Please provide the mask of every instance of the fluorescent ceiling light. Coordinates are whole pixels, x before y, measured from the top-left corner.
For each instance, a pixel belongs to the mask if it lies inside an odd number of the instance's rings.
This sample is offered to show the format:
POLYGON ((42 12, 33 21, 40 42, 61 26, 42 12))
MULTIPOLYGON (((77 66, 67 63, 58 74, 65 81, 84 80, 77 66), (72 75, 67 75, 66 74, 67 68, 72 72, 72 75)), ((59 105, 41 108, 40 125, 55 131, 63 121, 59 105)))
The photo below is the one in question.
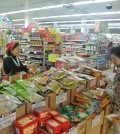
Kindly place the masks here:
POLYGON ((107 27, 110 29, 120 29, 120 27, 107 27))
POLYGON ((25 19, 16 19, 11 21, 15 22, 20 21, 25 21, 25 19))
POLYGON ((24 24, 12 24, 15 25, 26 25, 24 24))
POLYGON ((112 26, 120 26, 120 23, 110 23, 107 25, 112 26))
POLYGON ((96 13, 82 14, 77 14, 65 15, 55 16, 41 17, 38 18, 38 17, 32 19, 38 20, 36 19, 50 19, 53 18, 51 19, 56 18, 60 18, 73 17, 78 17, 82 16, 80 17, 85 16, 93 16, 106 15, 115 15, 120 14, 120 11, 116 11, 118 12, 102 12, 96 13))
POLYGON ((70 3, 73 5, 84 5, 91 4, 102 3, 109 2, 118 1, 116 0, 95 0, 93 1, 86 1, 80 2, 70 3))
MULTIPOLYGON (((45 7, 35 8, 24 10, 14 11, 3 13, 0 14, 1 16, 6 15, 15 14, 27 12, 31 12, 35 11, 44 10, 56 8, 60 8, 64 6, 66 4, 60 4, 58 5, 47 6, 45 7)), ((95 1, 90 0, 92 1, 88 1, 80 2, 70 3, 70 5, 83 5, 88 4, 101 3, 106 2, 104 3, 109 2, 113 2, 118 0, 93 0, 95 1)), ((68 3, 67 5, 69 5, 68 3)))
POLYGON ((71 23, 84 22, 90 22, 103 21, 107 21, 105 22, 110 21, 120 21, 120 19, 102 19, 98 20, 82 20, 68 21, 56 21, 52 22, 54 21, 45 22, 41 22, 38 24, 48 24, 61 23, 71 23))

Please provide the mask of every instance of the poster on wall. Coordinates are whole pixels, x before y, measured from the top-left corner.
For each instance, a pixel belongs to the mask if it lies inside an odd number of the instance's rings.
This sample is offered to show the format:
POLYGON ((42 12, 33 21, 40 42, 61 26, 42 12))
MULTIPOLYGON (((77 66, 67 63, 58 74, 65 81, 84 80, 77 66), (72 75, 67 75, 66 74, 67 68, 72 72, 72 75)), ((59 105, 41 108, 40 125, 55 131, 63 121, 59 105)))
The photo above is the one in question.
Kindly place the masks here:
POLYGON ((3 17, 0 17, 0 28, 3 29, 12 29, 12 20, 5 16, 1 16, 3 17))

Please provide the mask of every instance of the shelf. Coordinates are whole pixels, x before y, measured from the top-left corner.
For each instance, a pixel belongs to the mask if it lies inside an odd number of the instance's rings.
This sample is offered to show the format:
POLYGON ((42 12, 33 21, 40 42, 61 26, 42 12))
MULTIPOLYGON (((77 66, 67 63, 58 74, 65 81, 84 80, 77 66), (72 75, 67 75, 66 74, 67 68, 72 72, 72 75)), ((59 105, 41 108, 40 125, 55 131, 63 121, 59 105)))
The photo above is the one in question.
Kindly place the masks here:
POLYGON ((36 52, 43 53, 43 51, 31 50, 28 52, 34 52, 35 53, 36 52))
POLYGON ((69 41, 73 42, 71 41, 76 42, 85 42, 87 40, 63 40, 66 41, 71 42, 69 41))
POLYGON ((24 45, 25 44, 29 44, 25 42, 21 42, 18 44, 24 45))
POLYGON ((30 58, 34 58, 43 59, 43 57, 41 57, 29 56, 30 58))
POLYGON ((35 41, 42 40, 44 40, 40 38, 37 38, 33 39, 29 39, 35 41))
POLYGON ((29 45, 32 47, 43 47, 43 45, 29 45))

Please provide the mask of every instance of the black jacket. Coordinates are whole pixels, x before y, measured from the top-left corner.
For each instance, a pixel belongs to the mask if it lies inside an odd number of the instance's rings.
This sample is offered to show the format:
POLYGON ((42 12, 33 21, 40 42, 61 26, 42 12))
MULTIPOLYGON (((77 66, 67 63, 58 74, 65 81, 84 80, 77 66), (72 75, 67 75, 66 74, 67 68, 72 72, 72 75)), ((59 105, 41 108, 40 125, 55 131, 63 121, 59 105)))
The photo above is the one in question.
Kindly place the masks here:
MULTIPOLYGON (((24 66, 21 61, 19 61, 20 65, 21 66, 18 66, 14 63, 13 58, 17 63, 17 60, 15 56, 11 55, 9 58, 9 56, 5 58, 4 57, 3 63, 3 67, 6 74, 7 75, 11 76, 12 75, 13 75, 17 72, 22 72, 20 71, 28 72, 28 70, 25 64, 24 66)), ((4 72, 3 73, 4 75, 4 72)))

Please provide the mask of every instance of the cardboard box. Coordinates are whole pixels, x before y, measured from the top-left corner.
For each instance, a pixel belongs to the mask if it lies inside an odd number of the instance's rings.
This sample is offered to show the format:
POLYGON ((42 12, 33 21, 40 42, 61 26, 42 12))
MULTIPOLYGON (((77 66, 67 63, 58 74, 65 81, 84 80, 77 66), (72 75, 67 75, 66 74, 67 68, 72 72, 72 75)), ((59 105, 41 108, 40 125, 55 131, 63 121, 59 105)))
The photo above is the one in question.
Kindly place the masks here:
POLYGON ((85 127, 83 128, 78 131, 77 130, 77 134, 86 134, 86 130, 85 127))
POLYGON ((28 102, 24 103, 26 104, 26 114, 33 113, 35 108, 42 106, 44 106, 48 107, 48 97, 46 97, 46 98, 39 101, 32 103, 28 102))
POLYGON ((77 133, 80 134, 84 134, 85 132, 85 125, 86 121, 85 121, 78 123, 77 133))
POLYGON ((104 111, 103 111, 98 115, 96 115, 94 119, 89 119, 91 120, 86 121, 86 134, 100 134, 101 128, 101 126, 103 123, 104 111))
POLYGON ((58 94, 54 93, 49 95, 49 108, 54 109, 56 109, 60 107, 60 105, 64 105, 63 106, 71 104, 70 103, 70 96, 71 90, 68 90, 61 92, 58 94))
POLYGON ((108 124, 102 126, 101 129, 101 134, 107 134, 109 129, 111 128, 112 123, 108 122, 110 123, 106 123, 108 124))
POLYGON ((22 105, 20 106, 14 111, 10 113, 5 115, 5 116, 0 118, 0 124, 1 122, 0 127, 1 125, 0 130, 0 134, 7 134, 12 132, 13 130, 14 132, 14 125, 13 127, 12 122, 16 120, 16 118, 18 118, 25 115, 26 114, 25 109, 25 105, 22 105), (2 128, 2 125, 4 125, 4 128, 2 128))
POLYGON ((71 102, 74 102, 76 97, 75 98, 75 93, 78 92, 79 92, 85 89, 86 85, 81 84, 78 88, 71 90, 71 102))
POLYGON ((105 125, 111 122, 105 117, 106 116, 110 114, 111 114, 112 106, 112 104, 110 104, 106 106, 104 110, 105 111, 103 122, 104 126, 105 125))

